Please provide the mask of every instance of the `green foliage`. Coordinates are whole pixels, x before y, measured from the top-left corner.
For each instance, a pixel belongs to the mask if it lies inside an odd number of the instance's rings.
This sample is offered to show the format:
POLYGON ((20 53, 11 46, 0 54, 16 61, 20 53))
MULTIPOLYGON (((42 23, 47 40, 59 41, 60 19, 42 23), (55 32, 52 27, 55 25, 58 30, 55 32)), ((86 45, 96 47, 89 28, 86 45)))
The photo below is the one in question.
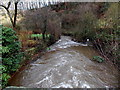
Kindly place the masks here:
MULTIPOLYGON (((119 62, 120 54, 120 49, 119 51, 120 45, 119 47, 120 41, 120 30, 119 19, 118 14, 119 16, 118 9, 119 3, 97 3, 96 6, 97 4, 99 8, 99 11, 97 11, 98 8, 96 8, 96 13, 95 12, 90 10, 91 7, 88 4, 88 8, 86 3, 85 9, 80 9, 83 8, 84 6, 84 5, 77 8, 74 10, 73 8, 73 12, 69 11, 68 12, 66 15, 64 13, 62 22, 63 26, 62 28, 64 29, 63 34, 69 35, 73 36, 76 40, 81 42, 82 41, 86 41, 87 38, 89 38, 91 42, 93 42, 96 47, 101 51, 102 55, 104 55, 110 59, 110 60, 119 65, 120 65, 120 60, 119 62), (96 17, 99 16, 101 17, 96 17), (94 42, 95 40, 95 44, 94 42), (100 15, 97 15, 98 14, 100 15)), ((99 57, 94 57, 95 60, 99 62, 100 62, 104 61, 99 57)))
POLYGON ((8 80, 10 77, 11 76, 6 73, 2 73, 2 85, 7 85, 8 81, 8 80))
POLYGON ((10 77, 10 75, 6 73, 7 70, 5 65, 0 65, 0 81, 2 81, 0 84, 0 86, 1 84, 3 88, 5 85, 7 85, 8 80, 10 77))
POLYGON ((3 66, 1 67, 2 69, 2 83, 3 81, 2 86, 5 87, 3 86, 7 85, 7 81, 10 77, 10 74, 14 72, 20 67, 20 63, 22 58, 22 53, 20 51, 21 45, 19 41, 18 42, 18 37, 16 35, 15 31, 13 29, 1 26, 0 30, 2 31, 2 37, 1 35, 2 41, 2 46, 0 48, 2 52, 2 62, 3 66))
POLYGON ((46 49, 46 50, 50 50, 50 47, 49 47, 47 48, 46 49))
POLYGON ((91 40, 93 40, 95 35, 95 24, 97 19, 96 19, 95 15, 91 12, 87 12, 85 13, 84 13, 82 18, 79 22, 78 24, 79 28, 76 32, 75 34, 77 38, 78 38, 82 41, 86 40, 88 38, 91 40))
POLYGON ((120 54, 119 55, 120 51, 119 49, 120 33, 120 29, 118 23, 119 25, 119 21, 118 18, 119 20, 118 14, 119 16, 118 11, 118 5, 120 4, 116 3, 110 3, 110 7, 107 9, 108 10, 104 12, 104 16, 97 21, 96 26, 97 32, 95 36, 95 39, 99 40, 99 42, 97 42, 100 46, 101 44, 101 48, 102 48, 104 52, 105 53, 101 52, 105 55, 110 58, 110 60, 114 62, 114 64, 120 65, 118 64, 120 64, 119 60, 120 54))
POLYGON ((96 25, 98 30, 98 34, 96 34, 96 38, 98 38, 104 41, 113 41, 114 39, 114 41, 119 38, 120 30, 118 23, 118 3, 113 3, 110 5, 110 9, 109 7, 107 11, 106 11, 104 16, 106 16, 98 20, 97 25, 96 25))
POLYGON ((104 61, 104 60, 105 59, 100 56, 95 56, 94 55, 93 60, 98 62, 101 63, 104 61))
MULTIPOLYGON (((42 39, 43 35, 42 37, 42 34, 31 34, 32 35, 29 37, 33 38, 37 38, 35 39, 39 38, 37 39, 42 39)), ((45 36, 45 37, 49 37, 51 35, 48 34, 46 35, 45 36)))
POLYGON ((95 38, 99 39, 104 42, 109 42, 113 40, 115 40, 116 36, 116 34, 114 34, 111 28, 106 29, 108 28, 104 28, 99 30, 98 28, 98 32, 97 30, 98 34, 96 34, 95 38), (109 33, 112 32, 112 34, 109 33))

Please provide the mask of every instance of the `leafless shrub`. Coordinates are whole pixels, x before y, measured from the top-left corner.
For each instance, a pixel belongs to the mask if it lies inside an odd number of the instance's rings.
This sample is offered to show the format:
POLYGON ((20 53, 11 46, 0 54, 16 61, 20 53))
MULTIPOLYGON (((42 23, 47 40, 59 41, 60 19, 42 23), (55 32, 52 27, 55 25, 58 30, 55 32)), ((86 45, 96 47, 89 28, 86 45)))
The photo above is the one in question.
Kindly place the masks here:
POLYGON ((27 26, 27 29, 32 29, 34 31, 40 31, 38 32, 43 34, 43 39, 45 39, 45 34, 48 33, 52 34, 53 35, 57 38, 59 36, 60 32, 61 24, 60 26, 61 22, 60 24, 60 18, 58 17, 56 12, 52 11, 51 11, 49 7, 45 7, 47 8, 42 8, 35 10, 30 10, 25 12, 25 16, 24 23, 25 21, 25 26, 27 26))

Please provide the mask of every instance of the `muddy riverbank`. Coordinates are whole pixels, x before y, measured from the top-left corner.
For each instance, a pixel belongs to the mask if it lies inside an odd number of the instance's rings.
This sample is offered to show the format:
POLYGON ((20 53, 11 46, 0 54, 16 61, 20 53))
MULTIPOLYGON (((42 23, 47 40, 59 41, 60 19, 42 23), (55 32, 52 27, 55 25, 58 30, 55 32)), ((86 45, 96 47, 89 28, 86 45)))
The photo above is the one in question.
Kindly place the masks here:
POLYGON ((32 62, 24 67, 20 72, 16 73, 13 78, 9 81, 9 85, 14 86, 32 87, 35 88, 109 88, 107 87, 113 88, 111 87, 115 88, 119 86, 118 78, 119 78, 118 70, 113 66, 106 62, 101 63, 95 62, 91 60, 93 56, 98 55, 98 53, 91 47, 86 44, 79 43, 72 41, 70 37, 66 36, 62 36, 60 40, 55 43, 54 45, 50 46, 50 50, 49 50, 40 58, 33 62, 32 62))

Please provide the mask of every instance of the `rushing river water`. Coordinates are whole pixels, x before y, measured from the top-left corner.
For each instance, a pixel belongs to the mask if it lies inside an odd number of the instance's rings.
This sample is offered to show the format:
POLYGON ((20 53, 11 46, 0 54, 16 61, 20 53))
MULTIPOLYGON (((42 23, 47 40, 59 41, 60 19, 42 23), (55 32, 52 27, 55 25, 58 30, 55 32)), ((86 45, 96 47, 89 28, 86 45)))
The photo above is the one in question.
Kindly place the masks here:
POLYGON ((115 67, 110 65, 109 63, 98 63, 91 60, 92 57, 99 54, 91 47, 84 44, 83 44, 72 41, 70 37, 66 36, 62 36, 60 40, 50 47, 51 49, 48 51, 42 56, 37 60, 33 62, 26 66, 25 67, 24 69, 19 72, 10 80, 9 84, 13 86, 22 86, 26 87, 43 88, 101 88, 114 87, 118 87, 119 84, 118 79, 118 72, 116 68, 115 70, 115 67))

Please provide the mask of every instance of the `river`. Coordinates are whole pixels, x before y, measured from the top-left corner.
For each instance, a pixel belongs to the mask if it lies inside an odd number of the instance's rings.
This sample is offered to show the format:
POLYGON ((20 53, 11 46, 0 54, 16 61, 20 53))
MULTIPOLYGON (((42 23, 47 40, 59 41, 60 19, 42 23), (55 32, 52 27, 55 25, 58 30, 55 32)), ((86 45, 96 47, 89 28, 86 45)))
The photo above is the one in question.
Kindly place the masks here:
POLYGON ((24 67, 24 69, 15 74, 13 78, 10 80, 9 85, 14 86, 18 86, 38 88, 107 88, 111 87, 110 88, 118 87, 119 83, 118 81, 119 73, 118 75, 118 70, 108 62, 99 63, 91 60, 93 56, 98 55, 99 55, 91 46, 87 46, 87 44, 78 43, 71 40, 71 38, 67 36, 61 36, 61 39, 54 44, 55 45, 50 46, 50 50, 49 50, 40 58, 29 64, 24 67))

